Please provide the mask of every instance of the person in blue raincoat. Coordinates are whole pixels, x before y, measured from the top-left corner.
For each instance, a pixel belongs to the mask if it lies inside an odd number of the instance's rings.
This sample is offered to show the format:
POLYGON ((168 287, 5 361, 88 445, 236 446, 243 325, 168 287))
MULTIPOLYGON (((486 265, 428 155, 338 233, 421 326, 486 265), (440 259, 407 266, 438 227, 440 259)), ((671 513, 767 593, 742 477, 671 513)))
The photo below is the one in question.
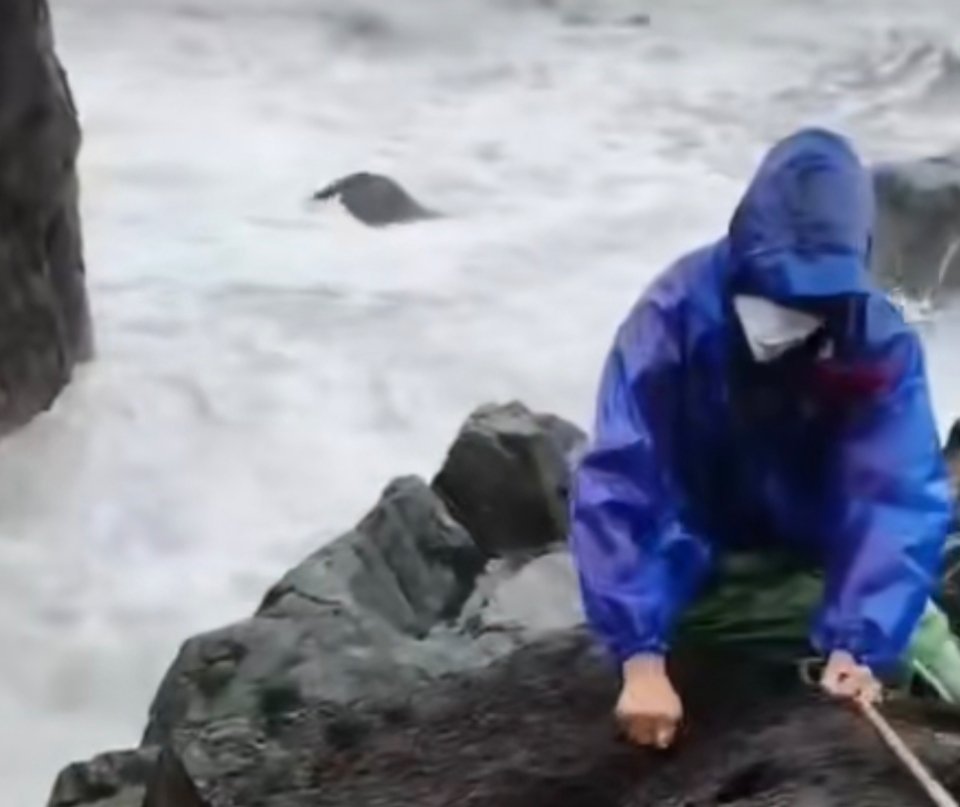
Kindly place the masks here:
POLYGON ((811 601, 810 640, 827 659, 821 684, 834 695, 871 701, 880 696, 877 677, 909 660, 943 697, 960 700, 960 654, 942 612, 931 601, 951 514, 950 488, 932 411, 921 343, 899 311, 871 281, 867 268, 874 212, 871 180, 848 141, 829 131, 809 128, 786 138, 771 148, 732 218, 726 236, 681 258, 652 283, 620 326, 604 367, 592 440, 573 477, 570 538, 588 623, 623 668, 623 686, 616 713, 634 742, 664 747, 671 745, 683 711, 664 662, 674 633, 715 578, 722 592, 724 559, 742 550, 799 557, 819 570, 817 596, 811 601))

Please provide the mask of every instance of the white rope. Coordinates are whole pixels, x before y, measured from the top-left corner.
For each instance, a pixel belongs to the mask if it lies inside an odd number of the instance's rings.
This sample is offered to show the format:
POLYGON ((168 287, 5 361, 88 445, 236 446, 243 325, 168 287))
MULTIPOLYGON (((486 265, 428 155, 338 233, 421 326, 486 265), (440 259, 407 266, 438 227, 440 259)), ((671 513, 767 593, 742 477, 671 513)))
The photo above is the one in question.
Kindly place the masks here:
MULTIPOLYGON (((938 780, 928 770, 874 706, 858 702, 859 708, 875 729, 887 746, 907 769, 937 807, 960 807, 960 805, 938 780)), ((799 671, 801 679, 809 685, 815 685, 814 666, 823 663, 818 659, 809 658, 800 660, 799 671)))
POLYGON ((927 769, 874 706, 867 704, 860 704, 861 710, 890 749, 924 789, 933 803, 939 807, 960 807, 958 803, 936 778, 927 769))

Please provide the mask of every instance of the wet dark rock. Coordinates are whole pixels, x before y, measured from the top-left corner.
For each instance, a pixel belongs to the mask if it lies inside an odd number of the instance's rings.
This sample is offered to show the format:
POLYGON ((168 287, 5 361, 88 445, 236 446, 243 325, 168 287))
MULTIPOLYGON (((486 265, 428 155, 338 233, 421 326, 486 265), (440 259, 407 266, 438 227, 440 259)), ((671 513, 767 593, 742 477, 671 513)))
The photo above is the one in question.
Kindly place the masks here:
MULTIPOLYGON (((579 630, 547 638, 484 670, 450 676, 408 694, 402 704, 365 697, 347 706, 316 703, 290 713, 286 722, 271 729, 249 723, 226 729, 215 724, 177 735, 170 746, 205 804, 256 804, 268 807, 386 807, 405 803, 425 807, 527 807, 680 807, 734 804, 743 807, 813 806, 922 807, 927 799, 862 717, 802 686, 794 668, 765 665, 715 651, 678 652, 673 670, 687 705, 687 725, 679 747, 667 755, 633 748, 619 736, 609 713, 618 688, 610 663, 579 630)), ((887 708, 897 727, 948 788, 958 791, 960 714, 955 710, 895 703, 887 708)))
POLYGON ((143 741, 146 746, 170 746, 174 739, 216 726, 221 735, 256 726, 268 732, 283 730, 290 716, 318 702, 341 716, 328 727, 332 744, 350 745, 355 735, 346 705, 365 698, 390 704, 395 721, 410 713, 406 696, 418 686, 455 672, 479 668, 554 630, 581 624, 576 582, 569 556, 561 547, 542 555, 543 546, 558 538, 569 465, 584 441, 580 429, 552 415, 535 415, 520 404, 479 408, 465 425, 447 468, 452 491, 465 494, 459 473, 473 472, 478 489, 495 490, 479 478, 486 474, 505 475, 516 483, 517 491, 500 491, 501 522, 476 521, 487 543, 499 547, 527 546, 526 551, 491 560, 465 525, 454 518, 437 490, 415 477, 399 478, 387 486, 380 500, 355 528, 311 555, 271 587, 253 617, 187 640, 166 675, 153 702, 143 741), (505 530, 532 523, 544 532, 535 551, 512 535, 497 537, 498 524, 505 530), (534 482, 524 485, 523 475, 533 473, 534 482))
POLYGON ((47 807, 73 807, 78 804, 87 807, 141 807, 149 778, 152 774, 159 750, 154 747, 145 747, 137 750, 114 752, 102 754, 87 762, 71 764, 60 773, 55 783, 47 807))
POLYGON ((85 285, 75 163, 82 136, 65 74, 55 53, 48 8, 45 0, 4 0, 0 5, 0 432, 11 429, 50 406, 70 378, 75 364, 92 356, 92 334, 85 285))
POLYGON ((325 608, 333 605, 373 612, 401 633, 422 638, 436 623, 455 617, 472 590, 476 578, 486 563, 469 533, 450 516, 440 498, 416 477, 395 480, 385 491, 380 502, 353 531, 319 550, 289 573, 267 594, 260 613, 271 615, 286 614, 291 596, 325 608))
POLYGON ((435 626, 455 620, 472 591, 486 561, 466 531, 450 517, 441 501, 423 481, 410 476, 389 484, 380 501, 354 530, 320 549, 288 573, 268 593, 254 618, 188 640, 165 678, 152 707, 146 742, 162 742, 175 726, 241 715, 264 715, 321 695, 335 701, 348 701, 362 692, 391 693, 457 663, 442 641, 423 641, 435 626))
POLYGON ((507 405, 482 407, 472 414, 456 439, 433 485, 447 504, 452 514, 469 532, 480 547, 491 556, 517 550, 531 551, 565 540, 567 525, 567 497, 572 463, 585 441, 585 435, 575 426, 552 416, 534 414, 522 404, 515 402, 507 405))
MULTIPOLYGON (((667 755, 635 749, 618 736, 611 714, 619 683, 613 664, 583 630, 576 576, 566 548, 551 539, 517 542, 515 524, 544 523, 565 498, 566 473, 583 445, 583 434, 570 424, 515 404, 478 409, 464 426, 444 466, 459 496, 485 490, 509 515, 498 521, 452 513, 434 488, 414 476, 394 481, 358 527, 307 558, 269 591, 256 615, 246 621, 188 640, 159 689, 144 739, 147 774, 108 778, 110 787, 90 790, 62 782, 103 780, 100 761, 68 767, 57 788, 82 800, 56 802, 50 807, 141 807, 129 799, 148 791, 145 807, 219 807, 236 804, 269 807, 527 807, 717 807, 839 806, 920 807, 925 799, 863 718, 803 685, 795 668, 741 650, 680 645, 670 659, 687 716, 679 746, 667 755)), ((960 711, 901 697, 882 707, 911 745, 951 791, 960 790, 960 711)), ((960 445, 960 428, 947 444, 948 455, 960 445)))
POLYGON ((936 158, 880 165, 873 170, 877 197, 877 221, 873 251, 873 269, 882 283, 916 298, 929 299, 940 293, 960 289, 960 153, 936 158))
MULTIPOLYGON (((575 580, 567 557, 523 558, 512 564, 490 566, 474 535, 453 518, 442 498, 418 477, 406 477, 388 484, 379 502, 352 531, 326 545, 298 565, 271 588, 253 618, 187 640, 164 679, 151 708, 144 743, 163 744, 178 728, 245 716, 271 721, 275 715, 317 698, 344 704, 362 695, 387 697, 444 673, 480 666, 548 630, 578 622, 575 580)), ((472 454, 465 456, 479 486, 484 473, 512 474, 519 488, 502 498, 500 523, 480 522, 484 537, 496 546, 515 546, 518 541, 497 538, 496 529, 532 523, 550 528, 541 544, 560 537, 557 510, 562 509, 567 459, 580 444, 581 434, 575 427, 551 416, 535 416, 518 406, 482 408, 471 420, 480 434, 508 452, 501 458, 478 454, 480 464, 470 465, 472 454), (537 475, 535 484, 522 487, 523 466, 537 475)))
POLYGON ((418 202, 398 183, 390 177, 366 172, 358 172, 339 179, 314 194, 313 200, 320 201, 339 199, 345 208, 358 220, 372 227, 379 227, 438 218, 442 216, 439 212, 429 209, 418 202))
POLYGON ((149 786, 142 804, 138 803, 137 807, 215 807, 200 796, 197 786, 186 769, 179 755, 169 748, 165 748, 160 754, 156 764, 151 771, 149 779, 149 786))

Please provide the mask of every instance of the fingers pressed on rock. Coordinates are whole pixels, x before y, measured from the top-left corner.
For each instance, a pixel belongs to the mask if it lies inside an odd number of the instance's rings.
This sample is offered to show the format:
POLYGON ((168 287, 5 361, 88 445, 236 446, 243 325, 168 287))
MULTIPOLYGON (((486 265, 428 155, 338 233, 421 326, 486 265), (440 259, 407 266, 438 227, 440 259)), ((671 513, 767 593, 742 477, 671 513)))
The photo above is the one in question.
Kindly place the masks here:
POLYGON ((654 740, 653 732, 648 724, 644 723, 635 730, 634 737, 634 741, 637 745, 644 746, 648 746, 653 744, 654 740))
POLYGON ((656 744, 658 748, 665 749, 672 745, 676 730, 676 725, 671 721, 667 720, 660 723, 657 728, 656 737, 656 744))

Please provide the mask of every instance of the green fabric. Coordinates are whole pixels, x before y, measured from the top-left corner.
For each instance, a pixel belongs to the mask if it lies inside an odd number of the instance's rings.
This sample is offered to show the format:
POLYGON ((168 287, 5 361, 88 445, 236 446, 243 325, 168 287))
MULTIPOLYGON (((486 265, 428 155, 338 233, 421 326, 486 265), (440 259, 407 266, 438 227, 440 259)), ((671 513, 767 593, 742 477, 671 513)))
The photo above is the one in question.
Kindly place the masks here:
MULTIPOLYGON (((822 576, 815 570, 777 553, 735 553, 724 561, 717 582, 686 613, 677 631, 677 642, 720 645, 742 645, 747 652, 780 658, 798 659, 809 654, 809 625, 814 611, 819 605, 823 587, 822 576)), ((907 676, 918 675, 945 700, 960 704, 960 646, 943 611, 931 600, 923 614, 904 657, 904 670, 907 676)))
POLYGON ((918 675, 945 700, 952 703, 960 703, 960 645, 951 631, 947 617, 933 602, 929 602, 914 633, 904 659, 908 667, 914 674, 918 675))
POLYGON ((686 612, 678 630, 678 641, 698 643, 750 645, 758 649, 806 645, 811 615, 821 596, 822 580, 815 571, 779 554, 765 553, 738 553, 726 557, 716 583, 686 612))

